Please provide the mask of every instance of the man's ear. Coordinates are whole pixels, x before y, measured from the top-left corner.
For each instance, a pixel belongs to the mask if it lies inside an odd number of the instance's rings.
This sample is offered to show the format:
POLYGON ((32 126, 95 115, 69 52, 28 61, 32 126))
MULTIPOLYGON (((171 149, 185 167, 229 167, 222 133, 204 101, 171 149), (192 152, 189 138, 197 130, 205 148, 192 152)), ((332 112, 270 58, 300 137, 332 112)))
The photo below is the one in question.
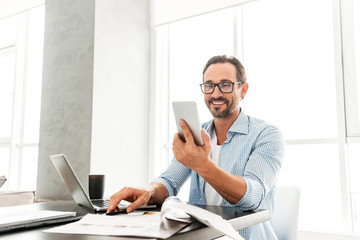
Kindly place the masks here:
POLYGON ((242 84, 241 95, 241 99, 243 99, 247 93, 249 86, 247 82, 246 82, 242 84))

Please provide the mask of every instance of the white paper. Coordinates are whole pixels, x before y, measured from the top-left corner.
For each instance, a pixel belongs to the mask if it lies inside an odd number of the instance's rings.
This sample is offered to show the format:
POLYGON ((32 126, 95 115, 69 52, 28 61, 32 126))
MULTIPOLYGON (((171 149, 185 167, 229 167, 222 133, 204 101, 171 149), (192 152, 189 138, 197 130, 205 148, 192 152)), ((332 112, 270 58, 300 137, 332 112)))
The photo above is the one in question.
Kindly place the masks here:
POLYGON ((127 236, 142 237, 163 238, 167 238, 174 234, 187 225, 187 223, 165 224, 166 230, 162 227, 161 216, 160 212, 149 212, 146 214, 141 215, 137 214, 126 214, 110 215, 87 214, 84 218, 79 221, 47 230, 45 232, 77 234, 104 235, 109 236, 127 236))
POLYGON ((3 227, 12 226, 15 224, 22 224, 34 222, 39 221, 48 220, 66 217, 72 216, 76 216, 76 212, 53 211, 47 210, 19 210, 11 208, 11 211, 7 208, 3 208, 2 210, 0 207, 0 227, 3 227))
POLYGON ((47 230, 44 232, 76 234, 104 235, 109 236, 132 236, 136 237, 167 238, 171 236, 197 220, 202 223, 236 240, 244 240, 232 226, 229 222, 223 219, 218 215, 198 207, 181 202, 177 197, 169 197, 164 203, 160 212, 147 212, 149 214, 144 214, 145 212, 139 212, 132 214, 104 215, 94 214, 87 214, 84 218, 79 221, 47 230))
POLYGON ((174 202, 172 203, 175 209, 182 210, 186 213, 194 218, 200 222, 208 226, 209 227, 214 228, 220 232, 233 239, 238 240, 243 240, 243 239, 239 234, 231 225, 229 222, 223 219, 218 215, 204 209, 189 204, 185 204, 181 202, 174 202))

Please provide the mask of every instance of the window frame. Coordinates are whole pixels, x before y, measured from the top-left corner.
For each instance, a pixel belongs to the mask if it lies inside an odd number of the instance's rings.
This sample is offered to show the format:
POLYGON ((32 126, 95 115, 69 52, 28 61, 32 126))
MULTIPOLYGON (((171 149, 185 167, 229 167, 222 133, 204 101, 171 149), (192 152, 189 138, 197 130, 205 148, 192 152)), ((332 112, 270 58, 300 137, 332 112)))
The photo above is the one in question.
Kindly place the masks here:
MULTIPOLYGON (((355 141, 360 142, 360 108, 359 103, 360 93, 357 92, 358 88, 358 84, 360 84, 360 76, 356 76, 356 58, 354 54, 355 52, 354 26, 353 5, 353 0, 340 0, 340 19, 342 23, 341 30, 343 53, 343 66, 344 70, 343 74, 344 82, 346 117, 347 138, 351 141, 355 141)), ((357 45, 360 47, 360 44, 357 45)))

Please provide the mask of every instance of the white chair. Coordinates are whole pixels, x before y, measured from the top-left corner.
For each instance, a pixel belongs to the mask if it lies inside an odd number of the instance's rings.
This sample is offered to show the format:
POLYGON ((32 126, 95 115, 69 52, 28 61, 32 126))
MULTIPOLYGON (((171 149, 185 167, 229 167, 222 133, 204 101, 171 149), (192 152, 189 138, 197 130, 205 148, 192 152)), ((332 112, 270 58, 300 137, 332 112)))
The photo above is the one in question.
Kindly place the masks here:
POLYGON ((299 187, 295 186, 277 186, 275 193, 274 204, 274 208, 273 215, 271 221, 273 227, 279 240, 297 240, 298 226, 299 205, 300 195, 300 191, 299 187))

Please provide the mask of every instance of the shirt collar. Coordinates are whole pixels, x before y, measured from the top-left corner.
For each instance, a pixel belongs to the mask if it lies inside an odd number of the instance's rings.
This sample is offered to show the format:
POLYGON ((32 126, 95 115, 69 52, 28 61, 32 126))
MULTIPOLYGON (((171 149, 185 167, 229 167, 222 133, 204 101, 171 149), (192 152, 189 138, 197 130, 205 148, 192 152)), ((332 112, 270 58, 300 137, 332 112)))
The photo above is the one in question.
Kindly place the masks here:
MULTIPOLYGON (((238 117, 234 123, 233 123, 228 132, 233 132, 243 134, 248 134, 249 130, 249 121, 248 117, 241 108, 240 110, 240 113, 238 117)), ((205 129, 211 137, 213 130, 213 118, 209 123, 205 128, 205 129)))
POLYGON ((233 123, 228 132, 234 132, 242 134, 248 134, 249 130, 249 121, 248 117, 241 108, 240 110, 240 113, 238 117, 234 123, 233 123))

